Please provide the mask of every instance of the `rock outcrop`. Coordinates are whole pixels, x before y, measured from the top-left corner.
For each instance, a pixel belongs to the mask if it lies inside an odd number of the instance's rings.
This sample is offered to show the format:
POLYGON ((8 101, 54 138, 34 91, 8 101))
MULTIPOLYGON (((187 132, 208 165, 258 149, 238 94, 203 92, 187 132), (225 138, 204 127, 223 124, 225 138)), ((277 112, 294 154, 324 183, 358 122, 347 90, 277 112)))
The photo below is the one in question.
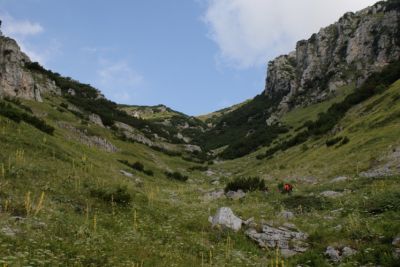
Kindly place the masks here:
POLYGON ((268 64, 265 94, 270 97, 275 97, 279 103, 277 114, 281 115, 296 106, 303 106, 324 100, 333 94, 338 87, 353 83, 360 84, 373 72, 381 70, 384 66, 391 62, 400 59, 400 9, 398 4, 386 2, 380 2, 356 13, 348 12, 337 22, 320 30, 317 34, 313 34, 308 40, 302 40, 297 43, 296 50, 288 54, 276 58, 268 64))
POLYGON ((54 82, 47 79, 38 74, 33 75, 24 65, 31 63, 29 57, 21 51, 16 41, 8 37, 0 36, 0 97, 8 96, 9 97, 15 97, 32 100, 42 101, 42 94, 50 92, 59 95, 61 94, 61 89, 56 86, 54 82))
POLYGON ((249 229, 245 232, 248 237, 258 243, 260 247, 271 248, 280 248, 281 252, 284 257, 289 257, 301 252, 305 252, 309 246, 305 242, 308 237, 306 233, 292 231, 284 227, 275 228, 268 225, 262 225, 262 231, 260 232, 252 228, 249 229))

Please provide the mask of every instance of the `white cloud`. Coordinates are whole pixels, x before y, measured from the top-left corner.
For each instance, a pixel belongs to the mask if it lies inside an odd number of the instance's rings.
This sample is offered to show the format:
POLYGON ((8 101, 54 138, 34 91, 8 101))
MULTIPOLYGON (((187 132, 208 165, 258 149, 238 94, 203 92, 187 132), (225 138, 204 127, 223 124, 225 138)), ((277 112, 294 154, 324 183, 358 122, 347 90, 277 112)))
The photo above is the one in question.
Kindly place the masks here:
POLYGON ((290 52, 295 46, 296 41, 307 38, 314 32, 334 22, 347 11, 356 11, 376 2, 376 0, 332 0, 328 1, 314 0, 220 0, 205 0, 207 5, 203 20, 209 28, 209 36, 219 47, 218 60, 236 68, 245 68, 262 65, 268 60, 280 54, 290 52))
POLYGON ((30 38, 38 35, 44 33, 44 29, 42 25, 38 22, 34 22, 24 19, 17 19, 5 12, 0 12, 0 18, 2 21, 2 29, 3 34, 12 38, 16 40, 20 47, 22 51, 28 55, 32 61, 37 61, 44 65, 58 53, 60 53, 61 43, 54 39, 48 42, 48 44, 44 47, 36 45, 32 42, 30 38))
POLYGON ((39 23, 26 20, 18 20, 14 18, 8 14, 1 14, 1 16, 3 23, 3 31, 5 35, 14 36, 24 37, 29 36, 36 35, 43 32, 44 30, 42 26, 39 23))
POLYGON ((110 62, 110 61, 102 59, 100 63, 101 67, 97 72, 98 78, 98 85, 106 90, 106 93, 114 100, 119 102, 126 103, 130 101, 135 93, 135 89, 142 84, 144 80, 142 75, 138 73, 127 63, 123 61, 110 62))

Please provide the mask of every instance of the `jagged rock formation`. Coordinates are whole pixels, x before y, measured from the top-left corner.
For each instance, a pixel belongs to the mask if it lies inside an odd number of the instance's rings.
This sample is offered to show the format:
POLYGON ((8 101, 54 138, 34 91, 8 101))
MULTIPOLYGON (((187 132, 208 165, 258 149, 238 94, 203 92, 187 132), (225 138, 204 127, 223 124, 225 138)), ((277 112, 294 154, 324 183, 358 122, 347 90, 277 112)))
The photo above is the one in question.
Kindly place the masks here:
POLYGON ((16 42, 16 41, 8 37, 0 36, 0 97, 4 96, 15 97, 39 101, 42 101, 42 93, 52 92, 59 95, 61 94, 61 89, 56 86, 54 82, 47 79, 40 75, 34 75, 24 67, 26 64, 31 62, 29 58, 25 53, 21 52, 20 48, 16 42))
POLYGON ((298 42, 295 50, 287 55, 279 56, 268 64, 265 94, 271 97, 278 97, 280 101, 277 114, 281 114, 296 106, 302 106, 324 100, 330 96, 338 87, 353 83, 360 84, 373 72, 381 70, 387 63, 400 59, 400 12, 399 3, 390 2, 380 2, 371 7, 367 8, 356 13, 348 12, 335 23, 320 30, 317 34, 313 34, 308 40, 303 40, 298 42))

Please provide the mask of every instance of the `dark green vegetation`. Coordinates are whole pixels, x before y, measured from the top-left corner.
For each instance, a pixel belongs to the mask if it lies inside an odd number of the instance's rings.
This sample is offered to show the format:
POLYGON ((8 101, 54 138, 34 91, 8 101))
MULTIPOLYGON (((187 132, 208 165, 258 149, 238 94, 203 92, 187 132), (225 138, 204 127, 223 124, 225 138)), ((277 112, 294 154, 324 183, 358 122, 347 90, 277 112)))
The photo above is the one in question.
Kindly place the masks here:
POLYGON ((344 137, 338 136, 340 137, 335 137, 326 141, 326 146, 329 147, 335 145, 339 143, 339 145, 344 145, 348 143, 350 141, 348 137, 344 137))
MULTIPOLYGON (((321 136, 330 132, 338 123, 342 119, 346 112, 356 105, 374 96, 383 92, 392 84, 400 78, 400 61, 391 64, 384 68, 381 72, 372 74, 364 83, 363 85, 345 98, 342 102, 333 104, 327 111, 318 115, 318 119, 315 121, 308 121, 303 124, 302 128, 306 128, 305 129, 290 139, 283 142, 269 149, 264 153, 257 156, 258 159, 262 159, 268 157, 272 157, 277 151, 284 151, 291 147, 301 144, 308 140, 309 138, 321 136)), ((340 140, 333 139, 333 143, 340 140)), ((344 144, 348 142, 347 138, 344 143, 344 144)))
MULTIPOLYGON (((109 126, 113 126, 114 122, 117 121, 121 122, 143 131, 144 134, 150 138, 152 138, 153 133, 168 140, 173 143, 182 143, 183 141, 176 137, 177 131, 175 127, 162 125, 128 115, 125 111, 121 110, 117 104, 101 96, 99 91, 90 85, 81 83, 68 77, 64 77, 57 73, 55 73, 42 67, 39 63, 35 62, 31 63, 26 63, 25 67, 32 71, 40 73, 50 79, 55 81, 56 85, 61 88, 63 94, 69 102, 86 111, 86 112, 98 114, 101 118, 104 125, 109 126), (70 89, 74 89, 74 93, 69 92, 70 89)), ((176 116, 172 121, 180 121, 181 117, 176 116)))
POLYGON ((131 168, 137 171, 142 172, 147 175, 152 176, 154 175, 154 173, 153 171, 149 169, 145 169, 144 164, 138 161, 132 164, 130 163, 126 160, 118 160, 118 161, 131 168))
POLYGON ((265 181, 259 177, 239 177, 227 183, 225 187, 225 192, 232 191, 236 191, 241 190, 245 192, 250 192, 259 190, 260 191, 266 191, 267 189, 266 184, 265 186, 265 181))
POLYGON ((287 132, 286 128, 278 125, 266 126, 265 119, 268 115, 268 109, 277 103, 278 96, 272 99, 261 93, 253 99, 235 110, 228 113, 217 120, 214 127, 203 134, 194 139, 197 143, 202 145, 206 150, 210 150, 225 146, 227 146, 219 156, 225 159, 231 159, 241 157, 254 151, 263 146, 268 145, 280 134, 287 132))
POLYGON ((181 173, 177 171, 172 172, 166 171, 165 174, 165 176, 169 179, 175 180, 183 182, 186 182, 188 180, 188 176, 184 175, 181 173))
POLYGON ((0 101, 0 115, 2 115, 18 123, 22 121, 23 121, 35 127, 41 131, 48 134, 52 135, 55 129, 51 126, 47 124, 44 120, 40 119, 33 115, 29 114, 25 111, 17 108, 8 103, 6 103, 2 101, 0 101))

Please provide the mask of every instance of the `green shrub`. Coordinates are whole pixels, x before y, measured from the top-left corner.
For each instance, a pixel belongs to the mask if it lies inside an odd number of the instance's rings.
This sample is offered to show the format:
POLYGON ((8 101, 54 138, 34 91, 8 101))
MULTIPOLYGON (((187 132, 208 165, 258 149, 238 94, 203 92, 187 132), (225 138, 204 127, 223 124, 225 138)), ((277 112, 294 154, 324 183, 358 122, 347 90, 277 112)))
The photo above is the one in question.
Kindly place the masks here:
POLYGON ((149 176, 154 176, 154 172, 151 170, 145 170, 142 172, 149 176))
POLYGON ((330 139, 325 142, 327 147, 333 146, 334 145, 338 143, 343 140, 343 137, 336 137, 331 139, 330 139))
POLYGON ((153 176, 154 174, 155 173, 151 170, 146 170, 143 163, 136 161, 136 162, 132 164, 125 160, 118 160, 118 161, 127 166, 133 169, 143 173, 149 176, 153 176))
POLYGON ((129 204, 131 202, 132 198, 127 189, 127 187, 123 187, 119 185, 119 186, 110 189, 110 188, 105 189, 101 188, 97 189, 91 189, 90 191, 90 195, 97 198, 109 203, 113 202, 117 204, 122 205, 124 206, 129 204))
POLYGON ((340 143, 340 145, 344 145, 348 143, 349 143, 350 140, 346 135, 340 143))
POLYGON ((200 165, 196 165, 198 166, 193 166, 188 168, 188 171, 206 171, 208 170, 208 166, 200 165))
POLYGON ((15 108, 9 104, 3 103, 5 102, 0 102, 0 115, 2 115, 18 123, 22 121, 23 121, 33 126, 39 130, 50 135, 54 133, 55 128, 49 125, 45 122, 45 121, 27 113, 15 108))
POLYGON ((245 192, 254 191, 258 190, 262 191, 267 189, 264 180, 258 177, 246 177, 248 178, 242 177, 238 177, 228 183, 225 188, 225 192, 232 191, 236 191, 241 190, 245 192))
POLYGON ((181 173, 176 171, 174 172, 167 172, 169 171, 165 172, 166 177, 170 179, 176 180, 184 182, 188 180, 188 176, 186 176, 182 174, 181 173))
POLYGON ((400 192, 386 192, 386 193, 379 195, 369 199, 365 204, 366 207, 368 212, 374 214, 379 214, 383 213, 387 211, 400 211, 400 192))
POLYGON ((328 267, 332 265, 328 264, 326 260, 323 255, 323 252, 319 251, 308 251, 300 255, 296 261, 297 264, 293 266, 295 266, 298 264, 302 266, 315 267, 328 267))
POLYGON ((132 164, 131 165, 132 168, 138 171, 143 172, 144 170, 144 165, 140 162, 138 161, 132 164))

